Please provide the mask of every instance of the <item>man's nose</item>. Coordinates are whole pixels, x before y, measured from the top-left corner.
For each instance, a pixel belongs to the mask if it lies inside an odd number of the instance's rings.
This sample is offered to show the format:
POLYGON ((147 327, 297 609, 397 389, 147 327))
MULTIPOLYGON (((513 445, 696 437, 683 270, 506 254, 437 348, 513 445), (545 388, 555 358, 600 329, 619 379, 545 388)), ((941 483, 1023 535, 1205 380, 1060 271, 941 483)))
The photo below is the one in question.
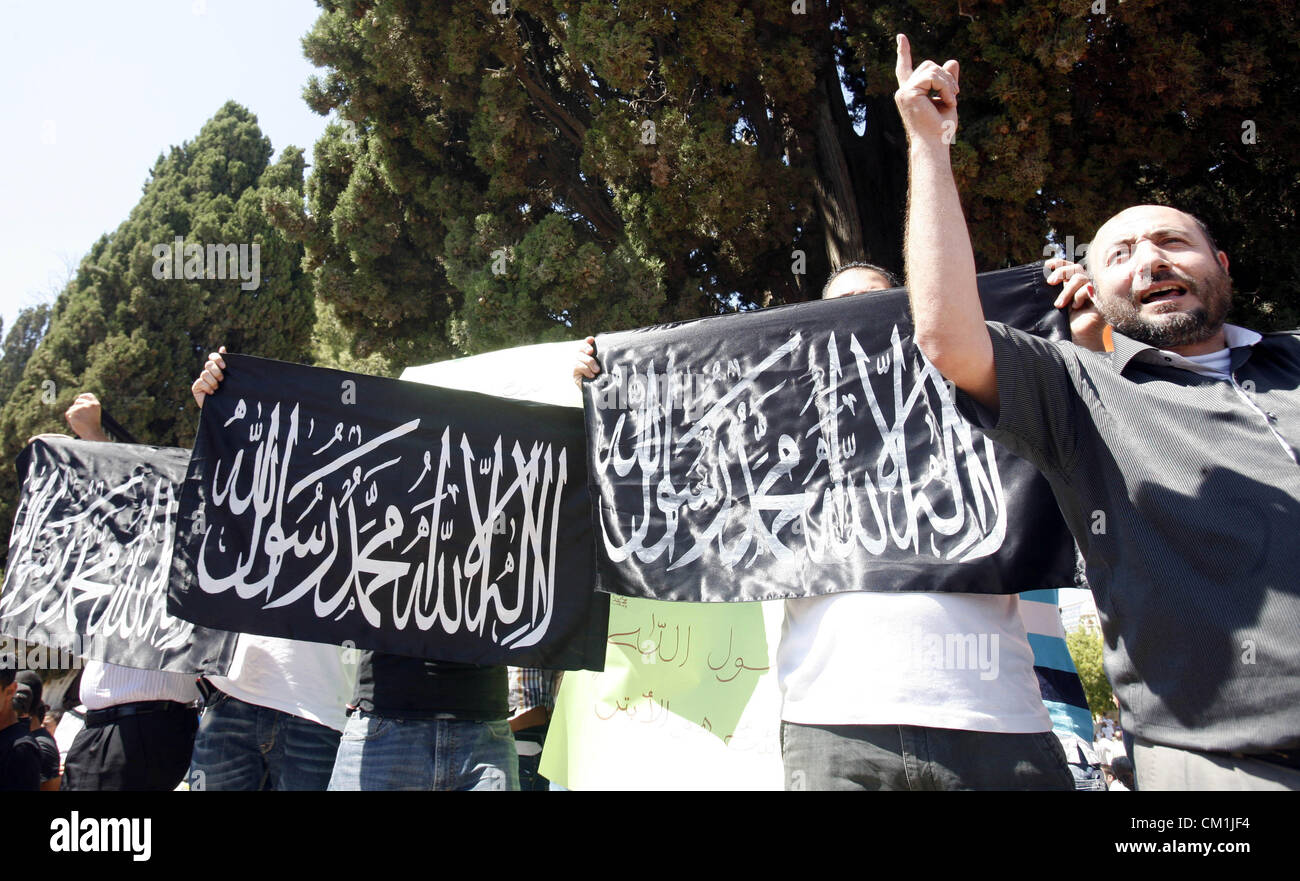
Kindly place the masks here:
POLYGON ((1156 244, 1147 240, 1140 240, 1133 245, 1132 263, 1139 286, 1144 288, 1149 286, 1153 277, 1159 272, 1170 268, 1171 264, 1163 249, 1156 244))

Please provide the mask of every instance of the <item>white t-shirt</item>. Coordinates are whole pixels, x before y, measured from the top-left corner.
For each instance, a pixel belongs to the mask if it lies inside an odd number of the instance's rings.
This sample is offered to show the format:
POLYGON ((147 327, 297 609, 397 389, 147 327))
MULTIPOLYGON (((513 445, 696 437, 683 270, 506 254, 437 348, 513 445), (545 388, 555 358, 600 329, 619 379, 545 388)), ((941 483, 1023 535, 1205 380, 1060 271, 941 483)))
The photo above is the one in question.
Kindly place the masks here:
POLYGON ((782 636, 778 652, 778 675, 783 697, 782 720, 807 724, 892 724, 1004 733, 1037 733, 1051 730, 1051 721, 1042 700, 1017 596, 925 593, 850 592, 786 602, 782 636))
POLYGON ((1187 360, 1199 365, 1219 375, 1228 376, 1231 363, 1231 349, 1225 348, 1209 354, 1196 356, 1185 356, 1187 360))
POLYGON ((352 695, 356 680, 357 650, 330 645, 246 634, 240 634, 229 675, 206 677, 214 686, 239 700, 298 716, 341 731, 347 722, 346 707, 352 695))
POLYGON ((100 710, 126 703, 145 701, 169 700, 181 703, 191 703, 199 699, 195 674, 131 668, 92 659, 85 662, 79 692, 80 700, 88 710, 100 710))

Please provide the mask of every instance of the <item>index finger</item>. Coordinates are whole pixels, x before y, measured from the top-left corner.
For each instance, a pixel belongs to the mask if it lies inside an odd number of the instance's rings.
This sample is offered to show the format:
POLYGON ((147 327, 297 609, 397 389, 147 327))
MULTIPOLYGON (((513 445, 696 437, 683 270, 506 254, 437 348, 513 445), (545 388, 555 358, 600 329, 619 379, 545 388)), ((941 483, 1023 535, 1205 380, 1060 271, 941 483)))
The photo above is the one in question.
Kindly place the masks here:
POLYGON ((896 64, 896 75, 900 88, 904 86, 913 73, 913 66, 909 40, 904 34, 898 34, 896 38, 897 57, 896 64))

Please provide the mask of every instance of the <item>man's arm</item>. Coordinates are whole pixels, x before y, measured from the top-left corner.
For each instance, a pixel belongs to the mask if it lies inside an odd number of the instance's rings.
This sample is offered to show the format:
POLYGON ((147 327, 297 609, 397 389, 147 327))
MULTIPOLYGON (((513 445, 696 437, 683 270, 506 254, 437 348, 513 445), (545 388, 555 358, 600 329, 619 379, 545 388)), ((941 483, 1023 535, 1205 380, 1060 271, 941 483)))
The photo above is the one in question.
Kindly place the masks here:
POLYGON ((33 734, 33 739, 40 750, 41 760, 41 781, 39 787, 41 791, 59 791, 61 783, 60 758, 58 748, 52 738, 39 737, 33 734))
POLYGON ((904 35, 898 35, 896 73, 899 85, 895 99, 908 135, 909 185, 905 253, 906 278, 919 348, 943 376, 991 411, 997 413, 998 397, 993 351, 978 294, 973 252, 951 166, 950 145, 956 132, 959 65, 953 59, 941 66, 927 60, 913 70, 909 41, 904 35))

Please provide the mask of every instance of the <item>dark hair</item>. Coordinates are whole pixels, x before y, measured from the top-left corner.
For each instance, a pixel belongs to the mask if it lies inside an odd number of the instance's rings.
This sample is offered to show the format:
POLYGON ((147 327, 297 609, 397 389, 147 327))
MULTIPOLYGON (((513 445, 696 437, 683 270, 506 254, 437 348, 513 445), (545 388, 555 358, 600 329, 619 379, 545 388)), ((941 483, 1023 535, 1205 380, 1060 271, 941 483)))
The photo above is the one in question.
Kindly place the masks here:
POLYGON ((15 681, 16 674, 16 670, 8 666, 0 665, 0 688, 7 687, 15 681))
POLYGON ((1212 253, 1216 255, 1220 249, 1218 247, 1215 239, 1206 223, 1198 217, 1189 213, 1184 211, 1184 213, 1191 217, 1203 234, 1206 239, 1212 253))
POLYGON ((43 682, 39 674, 30 670, 22 670, 17 673, 16 677, 21 685, 29 689, 31 695, 31 699, 28 709, 30 715, 37 716, 43 712, 43 682))
POLYGON ((890 287, 900 287, 900 281, 895 274, 884 268, 864 261, 854 261, 843 265, 833 271, 826 281, 821 291, 821 298, 825 298, 828 291, 833 282, 842 274, 853 269, 860 269, 876 273, 886 279, 890 287))

